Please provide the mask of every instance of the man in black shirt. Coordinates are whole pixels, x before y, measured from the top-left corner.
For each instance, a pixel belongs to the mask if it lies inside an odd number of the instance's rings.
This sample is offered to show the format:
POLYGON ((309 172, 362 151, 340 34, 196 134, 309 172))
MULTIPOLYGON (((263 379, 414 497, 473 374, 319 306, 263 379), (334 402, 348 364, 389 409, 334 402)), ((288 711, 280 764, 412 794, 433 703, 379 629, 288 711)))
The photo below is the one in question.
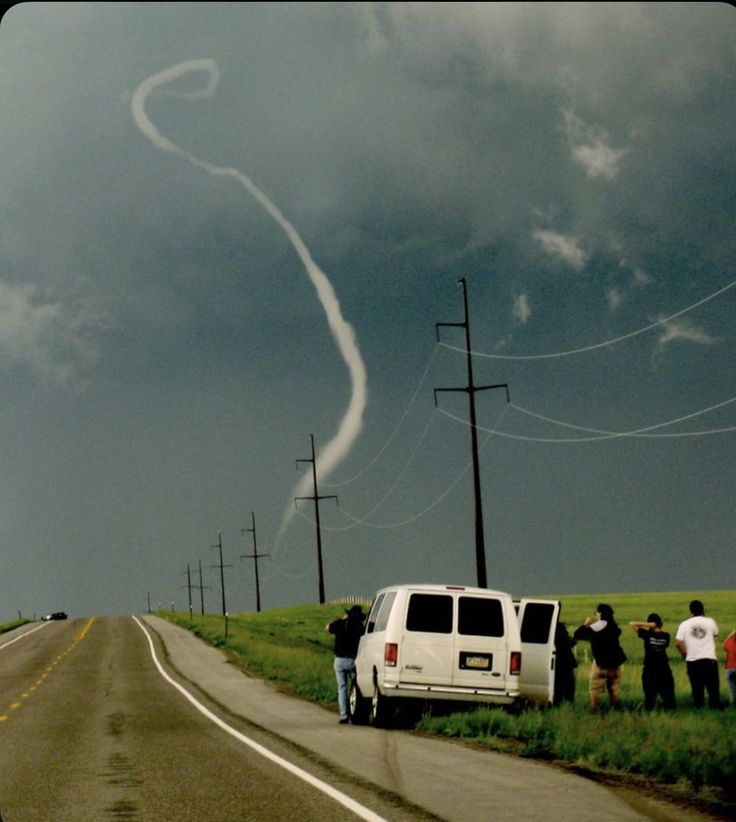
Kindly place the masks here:
POLYGON ((349 720, 347 686, 349 677, 355 677, 355 658, 357 654, 359 640, 363 633, 364 614, 361 605, 355 605, 346 611, 344 616, 328 624, 326 628, 335 638, 335 651, 334 667, 338 688, 338 702, 340 714, 340 724, 347 724, 349 720))
POLYGON ((670 634, 662 630, 662 620, 658 614, 652 613, 647 618, 646 622, 633 621, 629 623, 632 628, 644 642, 644 661, 642 675, 642 685, 644 693, 646 710, 651 710, 655 707, 657 696, 661 696, 663 704, 666 709, 674 709, 676 704, 675 699, 674 681, 667 654, 667 649, 670 643, 670 634))

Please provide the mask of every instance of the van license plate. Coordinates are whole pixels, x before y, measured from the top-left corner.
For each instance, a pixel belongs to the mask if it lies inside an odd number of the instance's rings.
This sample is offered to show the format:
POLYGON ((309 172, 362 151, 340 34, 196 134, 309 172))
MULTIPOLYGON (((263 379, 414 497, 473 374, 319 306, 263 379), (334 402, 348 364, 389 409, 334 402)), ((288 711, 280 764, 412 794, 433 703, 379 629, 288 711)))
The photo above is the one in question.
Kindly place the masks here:
POLYGON ((476 654, 464 652, 460 652, 459 665, 460 669, 489 670, 492 666, 492 655, 486 654, 476 654))

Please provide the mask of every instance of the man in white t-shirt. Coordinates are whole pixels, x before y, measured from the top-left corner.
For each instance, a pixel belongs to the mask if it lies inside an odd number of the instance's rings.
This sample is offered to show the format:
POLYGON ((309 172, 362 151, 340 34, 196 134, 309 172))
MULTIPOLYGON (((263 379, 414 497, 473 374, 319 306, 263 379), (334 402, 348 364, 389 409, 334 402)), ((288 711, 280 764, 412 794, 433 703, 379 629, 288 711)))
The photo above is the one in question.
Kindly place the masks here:
POLYGON ((715 638, 718 634, 718 626, 712 618, 705 616, 703 602, 694 599, 689 606, 691 617, 680 624, 676 636, 676 646, 682 657, 686 660, 688 677, 691 685, 693 702, 696 707, 703 707, 705 690, 708 694, 709 707, 720 708, 720 687, 715 638))

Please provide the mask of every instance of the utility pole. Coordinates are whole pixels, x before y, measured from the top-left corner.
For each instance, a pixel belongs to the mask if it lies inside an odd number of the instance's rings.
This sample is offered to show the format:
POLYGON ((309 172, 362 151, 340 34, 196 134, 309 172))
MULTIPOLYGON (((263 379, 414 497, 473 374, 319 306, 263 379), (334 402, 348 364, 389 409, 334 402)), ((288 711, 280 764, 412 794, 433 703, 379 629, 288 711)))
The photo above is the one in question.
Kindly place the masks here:
POLYGON ((312 454, 311 459, 296 460, 298 470, 299 464, 305 462, 312 464, 313 485, 314 493, 312 497, 299 497, 295 498, 295 505, 298 500, 313 500, 315 504, 315 514, 317 545, 318 568, 319 580, 319 604, 325 604, 325 592, 322 553, 321 532, 319 506, 319 499, 337 499, 336 495, 324 496, 318 495, 316 460, 314 442, 314 436, 310 434, 311 448, 312 454))
POLYGON ((228 615, 226 605, 224 574, 224 567, 232 568, 232 565, 225 566, 223 562, 222 543, 221 531, 218 531, 218 545, 212 546, 213 547, 219 547, 219 565, 214 565, 211 567, 219 567, 221 580, 222 606, 222 612, 224 620, 224 632, 226 639, 228 635, 228 615))
POLYGON ((247 559, 251 558, 254 559, 256 591, 256 598, 257 612, 261 612, 261 607, 258 564, 258 559, 267 556, 271 554, 258 554, 257 548, 256 529, 254 512, 252 512, 252 528, 248 529, 241 529, 241 534, 251 533, 253 540, 253 555, 241 555, 240 559, 247 559))
POLYGON ((187 563, 187 568, 186 572, 187 576, 188 600, 189 613, 191 622, 193 617, 192 596, 192 589, 191 574, 190 565, 191 564, 187 563))
POLYGON ((152 613, 151 604, 151 600, 150 591, 148 591, 147 594, 148 613, 149 615, 152 613))
POLYGON ((440 341, 439 328, 444 327, 459 327, 464 329, 467 364, 467 386, 459 388, 436 388, 434 392, 435 406, 437 402, 437 392, 462 392, 468 393, 474 490, 475 508, 475 530, 477 585, 482 588, 487 588, 487 578, 481 488, 475 401, 475 393, 479 391, 505 387, 507 402, 510 402, 508 384, 476 386, 473 379, 472 354, 466 280, 462 278, 459 282, 463 290, 464 321, 459 323, 436 323, 437 342, 440 341))
POLYGON ((204 605, 204 601, 203 592, 205 588, 210 586, 204 586, 202 576, 202 563, 200 558, 199 563, 199 585, 193 584, 192 587, 200 590, 200 594, 201 606, 201 613, 203 616, 205 612, 204 605))

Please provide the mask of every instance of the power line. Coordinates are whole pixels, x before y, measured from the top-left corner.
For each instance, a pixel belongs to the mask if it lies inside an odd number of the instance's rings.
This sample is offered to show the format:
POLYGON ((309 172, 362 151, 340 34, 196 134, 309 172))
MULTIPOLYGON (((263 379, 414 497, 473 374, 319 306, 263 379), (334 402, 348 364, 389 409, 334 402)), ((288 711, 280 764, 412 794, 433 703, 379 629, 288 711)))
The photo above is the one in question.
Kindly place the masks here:
MULTIPOLYGON (((472 464, 469 462, 442 493, 423 509, 405 520, 388 523, 371 523, 352 515, 342 507, 339 508, 340 512, 355 522, 348 526, 323 526, 324 530, 333 531, 341 531, 350 530, 358 525, 362 525, 372 529, 387 530, 411 524, 427 514, 444 500, 470 470, 472 464)), ((490 432, 480 445, 479 449, 482 453, 491 438, 490 432)), ((505 405, 495 424, 499 425, 509 405, 505 405)), ((300 512, 301 516, 314 524, 307 516, 300 512)))
MULTIPOLYGON (((308 566, 303 571, 297 572, 292 572, 279 565, 278 560, 272 557, 271 572, 264 575, 264 581, 268 581, 276 574, 284 578, 292 580, 303 579, 313 571, 317 563, 316 554, 310 561, 308 566)), ((297 553, 301 553, 302 549, 306 549, 312 543, 302 542, 293 547, 297 553)), ((300 511, 296 512, 308 521, 313 525, 315 524, 313 520, 307 517, 300 511)), ((330 530, 323 527, 324 530, 330 530)))
POLYGON ((377 461, 397 434, 406 419, 418 396, 437 354, 437 348, 435 347, 424 370, 424 372, 412 397, 402 416, 393 431, 383 445, 365 467, 349 479, 339 482, 322 482, 323 487, 338 488, 350 484, 365 474, 377 461))
POLYGON ((365 514, 361 518, 357 518, 341 509, 349 518, 353 519, 355 524, 344 528, 330 528, 326 530, 350 530, 358 524, 369 524, 364 521, 381 507, 393 492, 412 463, 431 426, 434 419, 436 419, 436 409, 433 409, 432 414, 420 438, 414 448, 409 458, 397 475, 394 481, 381 499, 365 514))
POLYGON ((523 355, 494 354, 475 351, 469 352, 460 347, 439 342, 439 344, 449 349, 463 353, 470 353, 474 356, 492 359, 497 359, 526 361, 558 358, 575 355, 610 346, 644 333, 667 323, 693 310, 736 286, 735 280, 719 290, 683 309, 673 314, 659 320, 647 326, 618 337, 602 342, 575 349, 544 354, 523 355))
MULTIPOLYGON (((571 429, 611 436, 647 436, 646 432, 683 422, 719 409, 736 402, 736 396, 729 399, 681 417, 649 426, 625 432, 614 432, 581 426, 550 418, 534 412, 512 403, 511 407, 515 410, 540 420, 571 429)), ((712 432, 681 432, 681 433, 661 435, 659 434, 650 436, 664 436, 671 437, 701 435, 712 432)), ((734 430, 734 427, 717 429, 717 433, 734 430)))
MULTIPOLYGON (((539 418, 547 422, 579 430, 598 433, 600 436, 571 438, 534 437, 493 430, 480 426, 476 426, 479 431, 487 432, 489 436, 493 435, 515 440, 544 443, 558 444, 568 444, 593 442, 631 437, 636 438, 679 438, 695 436, 704 436, 721 433, 736 431, 736 426, 725 427, 703 431, 671 433, 662 434, 648 433, 656 429, 679 423, 724 406, 736 400, 733 398, 708 408, 676 419, 637 429, 620 432, 613 432, 582 427, 545 417, 512 404, 514 410, 539 418)), ((467 426, 467 421, 460 417, 439 408, 440 413, 457 422, 467 426)))

